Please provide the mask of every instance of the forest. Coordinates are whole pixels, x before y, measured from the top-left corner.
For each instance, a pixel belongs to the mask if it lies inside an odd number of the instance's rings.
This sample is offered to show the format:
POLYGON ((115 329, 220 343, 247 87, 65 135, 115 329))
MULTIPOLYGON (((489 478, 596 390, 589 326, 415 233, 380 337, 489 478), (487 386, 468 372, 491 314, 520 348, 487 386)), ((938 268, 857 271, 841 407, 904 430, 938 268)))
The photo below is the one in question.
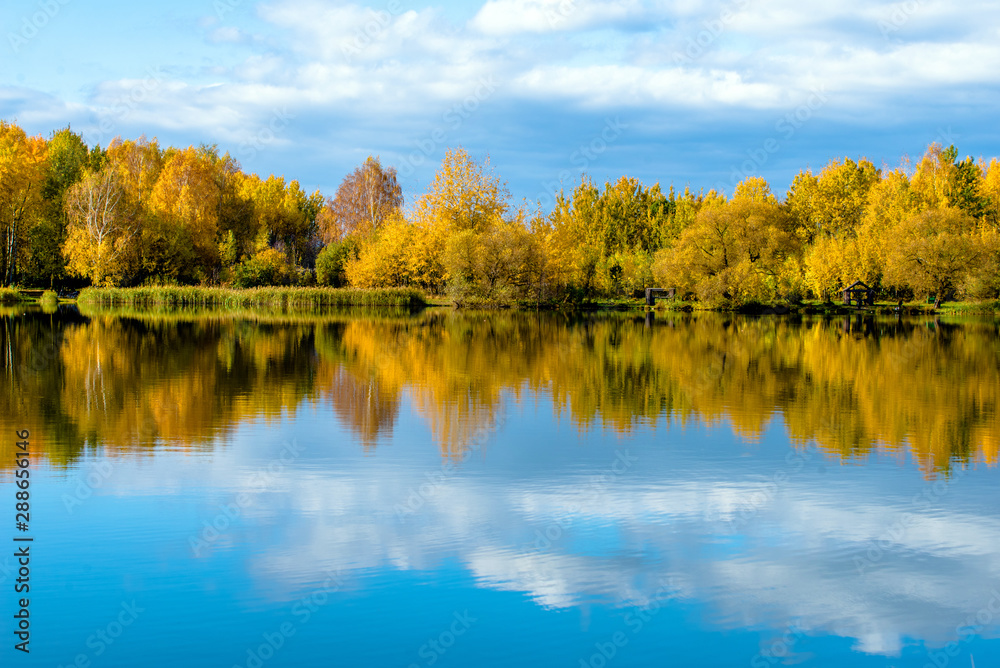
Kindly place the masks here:
POLYGON ((425 194, 405 204, 395 169, 372 156, 345 177, 334 195, 305 192, 296 180, 245 173, 237 161, 214 146, 164 148, 154 139, 114 140, 105 148, 89 145, 68 127, 47 138, 27 135, 16 123, 0 122, 0 287, 199 285, 243 288, 261 286, 408 287, 447 297, 457 305, 578 302, 629 297, 648 286, 676 287, 681 295, 714 308, 832 298, 857 279, 877 289, 883 298, 988 300, 1000 297, 1000 160, 959 159, 956 148, 932 144, 918 161, 878 167, 866 158, 833 160, 818 172, 802 169, 780 199, 761 176, 743 179, 730 194, 648 186, 626 176, 600 186, 584 175, 571 192, 560 193, 551 212, 529 202, 515 203, 488 158, 477 162, 463 148, 449 149, 425 194))

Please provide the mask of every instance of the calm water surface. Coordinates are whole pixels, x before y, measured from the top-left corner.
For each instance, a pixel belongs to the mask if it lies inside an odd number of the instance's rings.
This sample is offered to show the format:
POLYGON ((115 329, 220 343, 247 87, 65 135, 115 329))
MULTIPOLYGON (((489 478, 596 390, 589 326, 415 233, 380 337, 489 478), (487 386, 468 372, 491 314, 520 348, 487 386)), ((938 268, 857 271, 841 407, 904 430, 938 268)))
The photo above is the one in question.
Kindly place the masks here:
POLYGON ((15 430, 31 430, 31 655, 14 651, 16 559, 0 556, 3 629, 2 666, 400 666, 893 666, 1000 666, 1000 421, 1000 338, 996 321, 734 318, 711 315, 609 315, 394 313, 320 315, 2 311, 0 504, 7 519, 0 541, 13 545, 15 430))

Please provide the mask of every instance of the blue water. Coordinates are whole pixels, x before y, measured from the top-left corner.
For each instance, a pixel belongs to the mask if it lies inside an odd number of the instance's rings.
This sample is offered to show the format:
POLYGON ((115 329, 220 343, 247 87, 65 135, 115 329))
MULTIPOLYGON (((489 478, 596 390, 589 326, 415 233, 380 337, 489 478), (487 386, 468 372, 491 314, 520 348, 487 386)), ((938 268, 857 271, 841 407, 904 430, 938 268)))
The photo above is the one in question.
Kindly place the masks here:
MULTIPOLYGON (((906 453, 840 460, 810 444, 794 446, 779 414, 755 441, 739 437, 729 423, 671 419, 666 413, 625 433, 597 421, 584 430, 541 389, 508 390, 463 455, 442 458, 430 421, 409 392, 402 392, 394 424, 366 448, 327 402, 306 398, 285 413, 242 420, 198 449, 161 441, 137 453, 91 447, 65 466, 36 459, 32 479, 30 656, 13 650, 14 560, 0 560, 7 645, 0 652, 3 666, 269 666, 564 666, 568 668, 662 666, 1000 666, 1000 471, 980 462, 945 476, 927 476, 906 453)), ((13 494, 9 475, 4 474, 3 499, 13 494)))

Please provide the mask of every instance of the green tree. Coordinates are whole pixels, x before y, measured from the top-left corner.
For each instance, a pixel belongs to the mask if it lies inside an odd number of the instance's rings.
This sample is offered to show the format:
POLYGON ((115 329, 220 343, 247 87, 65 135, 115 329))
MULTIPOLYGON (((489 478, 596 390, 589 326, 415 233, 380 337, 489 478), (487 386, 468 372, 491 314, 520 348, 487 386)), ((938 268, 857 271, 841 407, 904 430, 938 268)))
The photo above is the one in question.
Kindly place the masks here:
POLYGON ((340 240, 329 243, 319 253, 316 260, 316 279, 318 284, 333 287, 345 287, 348 283, 345 267, 347 262, 357 257, 358 247, 357 238, 353 236, 348 236, 340 240))
POLYGON ((42 191, 43 204, 41 217, 28 241, 29 245, 28 259, 24 269, 27 282, 31 284, 52 286, 64 276, 66 262, 61 250, 66 238, 67 220, 65 210, 65 195, 70 186, 79 180, 89 161, 89 151, 81 137, 67 128, 54 133, 48 142, 48 169, 42 191))

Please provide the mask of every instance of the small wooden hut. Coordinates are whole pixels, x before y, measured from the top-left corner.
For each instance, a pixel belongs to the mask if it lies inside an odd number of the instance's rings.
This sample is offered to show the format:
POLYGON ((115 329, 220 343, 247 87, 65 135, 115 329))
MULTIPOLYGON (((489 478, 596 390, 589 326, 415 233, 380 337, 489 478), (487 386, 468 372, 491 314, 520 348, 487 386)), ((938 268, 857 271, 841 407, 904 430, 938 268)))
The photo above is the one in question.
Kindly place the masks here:
POLYGON ((645 293, 645 303, 650 306, 654 305, 656 297, 672 299, 675 297, 675 288, 666 289, 662 288, 646 288, 645 293))
POLYGON ((842 296, 844 305, 851 306, 853 301, 855 306, 872 305, 874 304, 875 291, 860 280, 853 283, 842 291, 842 296))

